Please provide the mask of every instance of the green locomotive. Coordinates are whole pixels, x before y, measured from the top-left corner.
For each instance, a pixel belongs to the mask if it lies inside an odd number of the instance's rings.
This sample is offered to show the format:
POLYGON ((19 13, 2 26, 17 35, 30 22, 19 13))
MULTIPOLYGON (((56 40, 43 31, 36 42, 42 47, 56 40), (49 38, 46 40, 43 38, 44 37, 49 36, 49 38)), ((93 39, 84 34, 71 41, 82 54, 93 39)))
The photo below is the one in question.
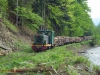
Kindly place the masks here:
POLYGON ((37 52, 38 51, 43 51, 49 48, 55 47, 54 46, 54 31, 50 30, 40 30, 39 29, 38 34, 37 33, 34 37, 34 43, 32 45, 32 49, 37 52))

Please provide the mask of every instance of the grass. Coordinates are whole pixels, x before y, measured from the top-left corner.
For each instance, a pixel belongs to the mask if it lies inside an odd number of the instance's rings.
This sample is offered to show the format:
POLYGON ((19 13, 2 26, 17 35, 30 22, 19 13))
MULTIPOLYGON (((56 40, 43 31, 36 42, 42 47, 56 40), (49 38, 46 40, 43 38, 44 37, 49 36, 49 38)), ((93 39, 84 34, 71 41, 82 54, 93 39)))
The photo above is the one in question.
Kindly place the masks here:
MULTIPOLYGON (((52 66, 56 69, 57 69, 60 67, 58 66, 64 63, 68 65, 73 65, 79 63, 83 63, 87 62, 83 57, 79 56, 75 56, 75 55, 71 50, 67 50, 66 47, 66 45, 60 47, 56 47, 52 49, 48 50, 44 52, 41 52, 37 53, 33 52, 33 51, 30 46, 26 45, 22 46, 26 48, 22 48, 24 49, 14 53, 12 53, 6 56, 1 56, 0 61, 0 67, 1 71, 4 70, 6 71, 9 70, 13 69, 14 67, 21 68, 33 68, 38 64, 43 63, 47 63, 46 66, 52 66)), ((77 72, 73 71, 73 73, 71 72, 72 75, 74 72, 75 74, 76 75, 76 73, 77 72)), ((18 42, 17 44, 19 44, 18 42)))
POLYGON ((95 68, 93 69, 97 71, 100 72, 100 66, 95 65, 91 65, 95 68))
POLYGON ((17 27, 10 22, 11 21, 5 20, 4 22, 7 27, 11 30, 15 32, 19 32, 18 31, 17 27))

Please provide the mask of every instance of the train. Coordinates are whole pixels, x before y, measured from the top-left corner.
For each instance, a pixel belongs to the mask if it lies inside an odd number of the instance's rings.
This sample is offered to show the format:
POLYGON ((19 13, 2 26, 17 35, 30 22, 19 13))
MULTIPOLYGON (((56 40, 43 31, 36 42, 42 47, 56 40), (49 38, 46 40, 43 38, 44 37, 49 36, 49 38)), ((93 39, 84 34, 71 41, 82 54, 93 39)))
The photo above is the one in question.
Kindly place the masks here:
POLYGON ((82 42, 83 41, 92 39, 92 37, 90 36, 83 36, 75 37, 61 36, 56 36, 55 38, 55 34, 53 30, 39 30, 37 34, 35 35, 34 36, 34 40, 33 38, 34 41, 32 45, 32 47, 33 51, 37 52, 44 51, 48 49, 52 48, 56 46, 60 46, 65 44, 74 43, 82 42))

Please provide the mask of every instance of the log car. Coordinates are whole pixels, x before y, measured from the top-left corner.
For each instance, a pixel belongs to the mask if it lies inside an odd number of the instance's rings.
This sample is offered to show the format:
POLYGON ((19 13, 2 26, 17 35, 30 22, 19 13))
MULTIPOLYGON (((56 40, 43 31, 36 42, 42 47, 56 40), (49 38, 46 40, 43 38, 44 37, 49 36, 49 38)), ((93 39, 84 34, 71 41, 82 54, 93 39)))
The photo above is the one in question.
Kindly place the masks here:
POLYGON ((60 46, 65 44, 74 43, 82 42, 82 41, 91 39, 91 37, 89 36, 85 36, 84 38, 82 37, 72 37, 62 36, 58 36, 54 38, 54 42, 55 46, 60 46))

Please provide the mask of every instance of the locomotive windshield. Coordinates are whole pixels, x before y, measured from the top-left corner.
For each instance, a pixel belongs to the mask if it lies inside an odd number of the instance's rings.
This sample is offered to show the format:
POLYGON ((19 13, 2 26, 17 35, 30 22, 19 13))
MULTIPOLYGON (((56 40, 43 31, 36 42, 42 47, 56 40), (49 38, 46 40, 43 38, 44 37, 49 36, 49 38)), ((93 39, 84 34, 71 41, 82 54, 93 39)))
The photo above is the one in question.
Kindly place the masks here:
POLYGON ((43 34, 38 34, 40 35, 35 35, 34 40, 34 44, 40 44, 38 45, 43 44, 48 44, 48 36, 43 34))
POLYGON ((37 43, 41 43, 42 41, 42 40, 41 36, 37 36, 36 39, 37 43))
POLYGON ((43 44, 43 36, 41 35, 35 35, 34 39, 34 43, 37 44, 43 44))

